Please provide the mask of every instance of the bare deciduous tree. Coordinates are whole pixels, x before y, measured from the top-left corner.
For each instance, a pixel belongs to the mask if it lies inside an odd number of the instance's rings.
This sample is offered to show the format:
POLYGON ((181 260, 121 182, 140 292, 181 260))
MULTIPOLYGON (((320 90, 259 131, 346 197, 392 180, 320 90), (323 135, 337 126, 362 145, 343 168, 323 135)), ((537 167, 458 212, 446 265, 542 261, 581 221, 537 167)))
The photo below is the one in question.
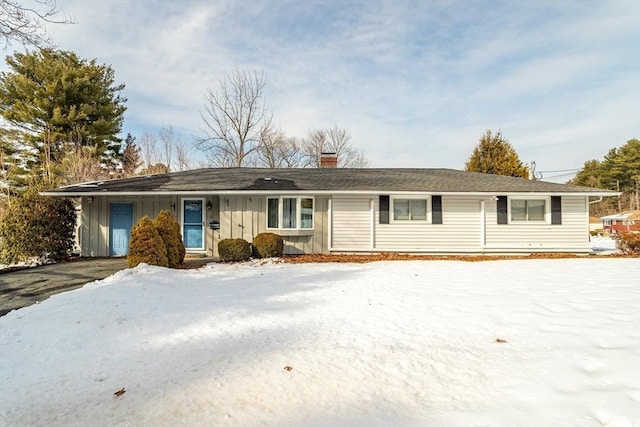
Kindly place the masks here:
POLYGON ((58 24, 69 24, 74 22, 66 15, 60 16, 61 12, 57 7, 55 0, 31 0, 33 7, 26 6, 15 0, 0 0, 0 36, 4 41, 5 48, 10 45, 12 41, 19 42, 25 47, 34 46, 32 47, 42 48, 50 44, 50 37, 44 26, 49 23, 58 24))
POLYGON ((190 149, 185 144, 179 137, 172 126, 168 126, 160 129, 159 136, 161 146, 164 157, 162 162, 168 166, 170 171, 181 171, 191 169, 190 149))
POLYGON ((184 143, 180 142, 176 147, 176 166, 178 171, 182 171, 192 169, 192 162, 189 149, 184 143))
POLYGON ((179 138, 172 126, 160 128, 157 138, 153 133, 145 131, 140 139, 140 153, 142 157, 143 166, 142 170, 145 174, 154 173, 164 173, 178 170, 181 171, 192 169, 192 164, 189 147, 179 138))
POLYGON ((145 131, 142 135, 140 139, 140 152, 142 157, 143 167, 144 169, 148 169, 150 166, 155 165, 161 162, 161 156, 159 152, 158 143, 156 138, 151 132, 145 131))
POLYGON ((251 159, 260 147, 262 133, 271 127, 272 116, 265 104, 263 99, 264 91, 267 81, 263 73, 242 71, 238 70, 221 80, 217 92, 207 88, 204 112, 201 115, 205 125, 205 136, 196 138, 197 147, 208 152, 209 161, 213 166, 226 167, 236 166, 240 167, 256 161, 251 159))
POLYGON ((256 152, 260 165, 270 168, 292 168, 301 167, 303 163, 303 155, 301 151, 300 146, 296 138, 292 137, 287 137, 282 131, 275 129, 264 129, 261 135, 261 142, 260 147, 256 152))
POLYGON ((305 158, 305 166, 319 167, 321 154, 327 152, 336 153, 338 160, 338 167, 353 168, 367 168, 369 163, 364 153, 354 147, 351 142, 351 136, 346 130, 335 127, 328 129, 314 129, 309 131, 307 136, 302 143, 302 151, 305 158))
POLYGON ((109 178, 108 170, 101 165, 96 149, 88 146, 78 146, 77 148, 67 152, 63 158, 61 164, 61 168, 64 178, 64 184, 74 184, 91 181, 95 181, 109 178))
POLYGON ((159 130, 158 134, 160 141, 161 150, 163 155, 163 163, 168 166, 169 170, 172 170, 173 153, 177 138, 176 137, 175 132, 172 126, 164 127, 159 130))

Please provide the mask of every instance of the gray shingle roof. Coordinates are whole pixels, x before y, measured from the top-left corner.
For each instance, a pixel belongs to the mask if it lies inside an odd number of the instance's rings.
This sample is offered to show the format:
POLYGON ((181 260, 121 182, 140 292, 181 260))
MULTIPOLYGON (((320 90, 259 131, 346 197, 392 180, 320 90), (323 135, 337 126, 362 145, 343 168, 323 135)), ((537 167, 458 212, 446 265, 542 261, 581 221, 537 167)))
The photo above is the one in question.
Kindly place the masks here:
POLYGON ((103 181, 62 187, 45 193, 52 195, 72 195, 118 193, 138 194, 147 193, 174 193, 259 192, 280 191, 333 192, 405 192, 460 193, 466 192, 499 194, 504 193, 528 193, 532 192, 555 193, 577 193, 599 195, 616 195, 613 191, 517 178, 449 169, 350 169, 342 168, 298 169, 224 168, 206 168, 194 170, 164 174, 103 181))

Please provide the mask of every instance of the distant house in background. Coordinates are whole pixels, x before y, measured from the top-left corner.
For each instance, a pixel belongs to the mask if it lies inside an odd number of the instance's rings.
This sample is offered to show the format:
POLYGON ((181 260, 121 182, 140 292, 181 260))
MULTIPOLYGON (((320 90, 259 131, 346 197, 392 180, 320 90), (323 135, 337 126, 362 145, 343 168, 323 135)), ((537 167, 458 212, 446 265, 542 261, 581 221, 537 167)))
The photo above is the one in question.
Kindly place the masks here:
POLYGON ((283 236, 286 254, 316 253, 320 254, 393 252, 423 254, 491 254, 549 252, 589 253, 589 203, 592 198, 619 195, 612 191, 503 176, 446 169, 352 169, 336 168, 335 156, 324 161, 321 168, 299 169, 213 168, 71 185, 42 193, 50 196, 80 198, 82 209, 79 240, 82 256, 121 256, 127 254, 130 229, 144 214, 153 217, 162 209, 172 212, 180 222, 184 244, 190 254, 217 256, 217 243, 224 238, 242 238, 250 242, 260 232, 272 232, 283 236))
POLYGON ((599 217, 591 216, 589 218, 589 230, 591 233, 598 232, 602 232, 603 230, 603 223, 602 221, 599 217))
POLYGON ((601 217, 604 231, 613 234, 621 232, 634 231, 640 232, 640 210, 615 214, 601 217))

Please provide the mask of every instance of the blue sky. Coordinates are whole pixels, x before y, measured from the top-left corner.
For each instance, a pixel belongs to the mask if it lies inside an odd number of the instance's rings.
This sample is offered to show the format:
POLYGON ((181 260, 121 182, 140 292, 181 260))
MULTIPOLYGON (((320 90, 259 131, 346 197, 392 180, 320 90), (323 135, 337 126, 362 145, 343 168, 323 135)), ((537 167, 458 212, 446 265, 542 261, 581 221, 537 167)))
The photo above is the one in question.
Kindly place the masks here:
MULTIPOLYGON (((215 89, 223 76, 237 69, 264 71, 268 81, 265 99, 284 133, 303 138, 309 129, 337 126, 349 130, 354 145, 366 153, 372 167, 433 167, 462 168, 485 129, 502 130, 524 162, 536 161, 538 171, 579 169, 587 159, 602 158, 610 149, 640 135, 640 2, 632 1, 311 1, 248 1, 58 0, 57 5, 75 19, 76 25, 48 27, 59 48, 77 52, 81 57, 112 65, 118 82, 126 83, 127 109, 124 130, 136 136, 172 125, 184 141, 191 143, 193 135, 202 135, 202 112, 206 88, 215 89)), ((543 178, 562 182, 569 178, 560 172, 546 172, 543 178)))

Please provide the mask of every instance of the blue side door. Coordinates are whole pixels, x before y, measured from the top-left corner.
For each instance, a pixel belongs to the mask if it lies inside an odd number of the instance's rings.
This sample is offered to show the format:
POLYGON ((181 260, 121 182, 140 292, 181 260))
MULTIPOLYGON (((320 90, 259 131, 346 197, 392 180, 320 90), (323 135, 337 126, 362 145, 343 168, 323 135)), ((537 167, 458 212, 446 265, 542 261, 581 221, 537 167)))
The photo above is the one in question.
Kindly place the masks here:
POLYGON ((125 256, 128 252, 128 247, 131 229, 133 225, 133 203, 111 203, 109 210, 109 239, 110 255, 115 256, 125 256))
POLYGON ((183 240, 186 250, 204 250, 204 234, 203 199, 183 199, 183 240))

